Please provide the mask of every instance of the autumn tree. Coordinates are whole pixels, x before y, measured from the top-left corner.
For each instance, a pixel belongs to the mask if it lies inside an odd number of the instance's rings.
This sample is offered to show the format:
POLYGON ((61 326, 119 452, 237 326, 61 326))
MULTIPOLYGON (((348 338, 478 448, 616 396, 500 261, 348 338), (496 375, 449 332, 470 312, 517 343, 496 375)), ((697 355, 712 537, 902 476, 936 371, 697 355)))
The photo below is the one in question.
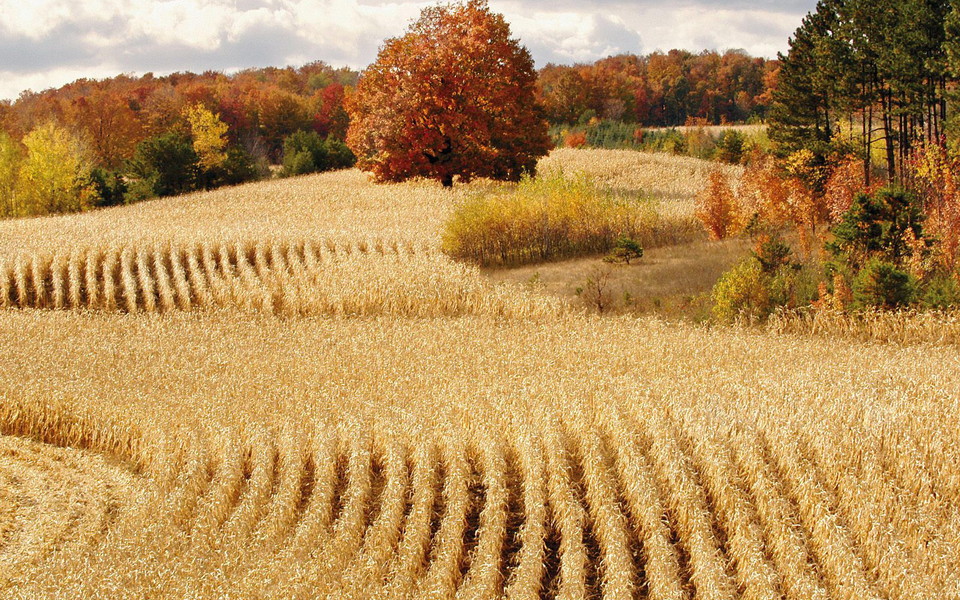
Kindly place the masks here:
POLYGON ((22 154, 18 143, 0 129, 0 215, 11 215, 16 214, 16 181, 22 159, 22 154))
POLYGON ((378 181, 401 181, 418 175, 438 180, 446 187, 452 186, 455 175, 465 182, 477 176, 516 181, 536 168, 537 159, 546 154, 550 146, 547 126, 535 101, 536 74, 531 56, 510 33, 510 28, 503 17, 490 11, 485 0, 469 0, 463 4, 428 7, 406 35, 385 41, 376 61, 361 76, 355 93, 348 103, 351 121, 347 139, 361 169, 371 171, 378 181))
POLYGON ((696 214, 710 235, 711 239, 720 240, 737 233, 742 226, 743 216, 741 212, 734 193, 726 176, 721 170, 715 170, 710 173, 708 185, 698 196, 696 214))
POLYGON ((120 95, 117 91, 106 90, 101 87, 71 101, 65 111, 65 120, 88 133, 98 164, 111 169, 117 169, 132 155, 137 143, 142 139, 143 133, 139 115, 131 108, 129 100, 120 95))
POLYGON ((93 165, 93 154, 86 139, 74 132, 53 122, 49 122, 34 129, 22 140, 27 152, 19 172, 17 191, 20 214, 42 214, 50 212, 68 212, 81 210, 88 207, 93 203, 95 192, 89 178, 93 165))
POLYGON ((208 170, 216 168, 222 165, 226 159, 227 134, 228 126, 215 114, 199 103, 185 110, 185 115, 190 125, 193 148, 198 158, 199 166, 204 169, 208 170))

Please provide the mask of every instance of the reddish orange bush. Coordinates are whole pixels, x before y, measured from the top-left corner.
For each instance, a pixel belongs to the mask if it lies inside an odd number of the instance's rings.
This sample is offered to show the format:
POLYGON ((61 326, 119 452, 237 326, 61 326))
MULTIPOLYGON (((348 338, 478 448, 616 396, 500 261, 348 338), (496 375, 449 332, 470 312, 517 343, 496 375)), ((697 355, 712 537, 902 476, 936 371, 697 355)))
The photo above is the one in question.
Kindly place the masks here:
POLYGON ((739 203, 748 214, 757 214, 761 220, 775 226, 795 226, 805 251, 810 251, 817 239, 820 226, 826 222, 828 214, 825 197, 814 193, 805 182, 805 169, 806 157, 802 155, 803 151, 787 160, 786 168, 781 168, 772 158, 766 157, 751 164, 744 173, 739 190, 739 203))
POLYGON ((586 133, 581 131, 576 131, 574 132, 567 132, 564 136, 564 146, 570 148, 580 148, 586 145, 586 133))

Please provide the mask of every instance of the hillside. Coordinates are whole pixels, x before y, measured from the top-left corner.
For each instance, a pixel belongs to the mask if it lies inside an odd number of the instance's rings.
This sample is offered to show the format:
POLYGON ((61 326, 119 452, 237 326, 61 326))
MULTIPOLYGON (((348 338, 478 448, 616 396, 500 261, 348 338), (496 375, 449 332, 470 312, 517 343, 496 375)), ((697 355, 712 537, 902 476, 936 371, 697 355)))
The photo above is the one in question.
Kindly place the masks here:
MULTIPOLYGON (((493 184, 480 182, 448 192, 426 183, 374 186, 355 171, 256 184, 84 214, 0 223, 0 300, 10 307, 0 312, 0 596, 14 598, 717 598, 952 598, 960 594, 960 403, 960 361, 954 348, 867 344, 662 321, 653 317, 596 317, 531 285, 494 283, 481 270, 454 262, 438 251, 440 225, 459 199, 493 184)), ((565 150, 550 156, 543 165, 586 171, 623 194, 652 194, 663 214, 688 216, 704 163, 623 152, 565 150)))

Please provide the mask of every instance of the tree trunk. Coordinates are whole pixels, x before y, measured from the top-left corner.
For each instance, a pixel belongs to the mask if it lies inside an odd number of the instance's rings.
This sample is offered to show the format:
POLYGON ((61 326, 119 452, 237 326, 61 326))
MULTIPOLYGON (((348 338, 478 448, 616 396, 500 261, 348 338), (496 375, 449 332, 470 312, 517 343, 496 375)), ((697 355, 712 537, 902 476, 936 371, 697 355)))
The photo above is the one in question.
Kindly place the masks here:
POLYGON ((872 158, 873 116, 874 107, 872 103, 866 113, 865 140, 866 144, 864 160, 864 178, 866 187, 869 188, 871 184, 872 158))
POLYGON ((886 148, 886 158, 888 174, 888 182, 892 184, 895 180, 896 174, 896 163, 893 132, 892 97, 888 90, 882 91, 883 124, 886 148))

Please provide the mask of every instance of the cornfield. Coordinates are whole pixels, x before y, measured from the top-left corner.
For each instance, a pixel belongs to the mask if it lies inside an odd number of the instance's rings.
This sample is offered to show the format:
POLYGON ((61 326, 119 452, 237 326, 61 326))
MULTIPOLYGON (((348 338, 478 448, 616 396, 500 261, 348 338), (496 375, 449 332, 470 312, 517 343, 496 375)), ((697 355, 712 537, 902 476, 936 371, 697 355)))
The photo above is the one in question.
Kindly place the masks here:
POLYGON ((408 316, 451 316, 471 314, 555 313, 564 310, 558 302, 525 294, 523 290, 488 285, 476 269, 457 264, 430 248, 380 240, 340 245, 330 239, 323 241, 234 242, 111 246, 69 250, 51 255, 17 256, 8 262, 0 262, 0 307, 95 310, 158 313, 180 310, 231 308, 285 315, 351 315, 392 314, 408 316))
POLYGON ((828 337, 840 337, 863 341, 902 344, 960 344, 960 315, 955 311, 906 310, 896 311, 864 311, 849 313, 833 310, 797 310, 780 310, 772 315, 767 325, 769 330, 776 333, 795 333, 828 337))
MULTIPOLYGON (((135 227, 137 216, 122 212, 121 233, 74 237, 92 224, 65 226, 59 236, 46 219, 7 225, 24 233, 31 223, 49 237, 3 255, 0 330, 0 594, 5 598, 357 598, 946 599, 960 596, 960 360, 953 348, 885 345, 731 328, 713 329, 646 319, 580 314, 529 289, 497 286, 436 252, 440 221, 420 219, 377 236, 376 222, 403 223, 377 203, 351 234, 321 191, 356 176, 333 174, 310 178, 320 218, 312 226, 260 236, 256 212, 226 218, 224 227, 181 220, 164 236, 135 227)), ((440 189, 404 185, 373 189, 401 212, 415 195, 436 210, 448 201, 440 189)), ((339 207, 355 215, 362 197, 339 207)), ((288 202, 278 184, 271 202, 288 202)), ((156 206, 133 209, 156 219, 156 206)), ((197 195, 198 214, 213 210, 197 195)))

